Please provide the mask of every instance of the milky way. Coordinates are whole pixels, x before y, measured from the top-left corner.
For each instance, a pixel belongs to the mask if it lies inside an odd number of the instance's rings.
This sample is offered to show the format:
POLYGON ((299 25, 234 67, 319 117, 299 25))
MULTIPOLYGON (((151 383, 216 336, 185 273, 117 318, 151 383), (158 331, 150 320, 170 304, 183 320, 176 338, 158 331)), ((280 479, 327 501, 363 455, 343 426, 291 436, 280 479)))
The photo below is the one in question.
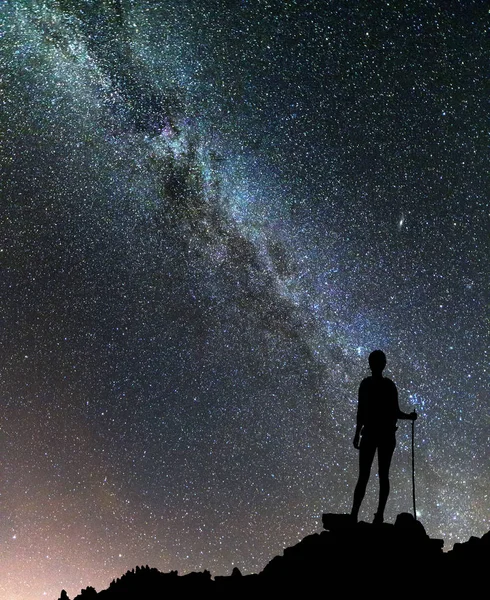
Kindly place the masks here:
MULTIPOLYGON (((488 169, 485 79, 488 65, 487 18, 484 3, 295 1, 23 0, 0 3, 2 97, 1 128, 0 330, 1 360, 0 596, 13 600, 56 598, 64 587, 72 597, 88 584, 100 589, 138 563, 162 569, 257 572, 285 547, 320 529, 322 511, 348 512, 357 474, 357 454, 352 445, 359 380, 366 376, 368 352, 379 347, 388 355, 387 375, 397 383, 402 410, 416 409, 417 507, 428 534, 446 539, 446 547, 489 530, 488 293, 488 169)), ((411 509, 409 425, 400 421, 386 518, 411 509)), ((377 482, 372 478, 361 518, 371 520, 376 506, 377 482)))

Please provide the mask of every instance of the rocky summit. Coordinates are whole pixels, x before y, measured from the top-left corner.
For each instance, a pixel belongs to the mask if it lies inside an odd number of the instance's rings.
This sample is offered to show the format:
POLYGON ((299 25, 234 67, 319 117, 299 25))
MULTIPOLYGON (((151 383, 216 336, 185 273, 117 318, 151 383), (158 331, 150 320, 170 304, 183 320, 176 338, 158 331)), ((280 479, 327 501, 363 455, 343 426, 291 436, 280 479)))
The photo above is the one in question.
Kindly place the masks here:
MULTIPOLYGON (((451 551, 443 552, 444 540, 429 538, 421 522, 408 513, 399 514, 394 524, 372 524, 352 521, 351 515, 323 514, 324 531, 307 536, 297 544, 284 550, 283 555, 274 557, 259 574, 243 576, 236 567, 230 576, 218 576, 213 579, 209 571, 179 576, 177 572, 163 573, 152 567, 138 567, 112 582, 108 589, 98 592, 92 587, 85 588, 74 600, 156 600, 176 593, 185 598, 201 594, 222 598, 255 596, 261 598, 280 595, 290 597, 299 593, 320 593, 333 597, 353 597, 368 594, 380 598, 390 598, 395 594, 404 597, 415 595, 425 598, 480 597, 486 585, 483 576, 490 560, 490 531, 481 538, 471 537, 468 542, 455 545, 451 551)), ((59 600, 70 600, 64 590, 59 600)))

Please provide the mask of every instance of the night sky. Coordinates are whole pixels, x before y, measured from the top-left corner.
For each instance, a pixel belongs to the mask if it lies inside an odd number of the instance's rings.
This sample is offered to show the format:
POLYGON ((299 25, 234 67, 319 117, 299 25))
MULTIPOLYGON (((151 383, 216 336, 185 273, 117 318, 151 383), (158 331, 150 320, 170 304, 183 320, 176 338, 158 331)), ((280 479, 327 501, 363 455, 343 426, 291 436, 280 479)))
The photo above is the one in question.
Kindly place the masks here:
MULTIPOLYGON (((357 453, 352 446, 359 381, 369 374, 367 356, 375 347, 384 350, 389 360, 385 374, 397 383, 402 411, 416 410, 417 509, 429 535, 446 539, 446 547, 490 530, 489 498, 488 313, 488 4, 482 1, 131 0, 0 1, 1 128, 0 323, 0 597, 10 600, 56 599, 64 587, 72 597, 89 584, 100 590, 137 563, 182 573, 206 568, 215 574, 259 572, 275 554, 321 528, 321 512, 349 512, 357 473, 357 453)), ((386 520, 411 509, 410 423, 400 420, 386 520)), ((378 487, 373 476, 360 518, 371 521, 376 508, 378 487)))

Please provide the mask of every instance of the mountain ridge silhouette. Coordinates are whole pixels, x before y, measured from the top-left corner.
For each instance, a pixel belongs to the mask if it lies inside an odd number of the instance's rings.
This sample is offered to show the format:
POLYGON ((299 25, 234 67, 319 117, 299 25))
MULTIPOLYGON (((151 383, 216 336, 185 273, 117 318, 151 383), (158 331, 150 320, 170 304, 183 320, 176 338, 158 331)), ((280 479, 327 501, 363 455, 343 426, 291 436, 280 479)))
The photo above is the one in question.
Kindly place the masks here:
MULTIPOLYGON (((164 573, 147 565, 133 569, 111 583, 107 589, 98 592, 92 587, 85 588, 72 600, 155 600, 174 594, 186 595, 206 594, 218 597, 240 596, 291 595, 330 587, 332 592, 340 586, 347 597, 365 593, 370 589, 379 597, 391 597, 403 581, 412 581, 416 589, 425 596, 452 597, 474 593, 480 595, 490 557, 490 531, 479 538, 472 536, 467 542, 455 544, 451 551, 443 552, 444 540, 428 537, 422 524, 407 513, 399 514, 394 524, 385 523, 378 525, 363 522, 353 523, 350 515, 323 514, 324 531, 309 535, 295 545, 285 549, 282 555, 274 557, 259 574, 244 575, 235 567, 231 575, 212 577, 210 571, 194 572, 179 576, 177 570, 164 573)), ((64 589, 59 600, 70 600, 64 589)), ((408 594, 408 588, 400 592, 408 594)))

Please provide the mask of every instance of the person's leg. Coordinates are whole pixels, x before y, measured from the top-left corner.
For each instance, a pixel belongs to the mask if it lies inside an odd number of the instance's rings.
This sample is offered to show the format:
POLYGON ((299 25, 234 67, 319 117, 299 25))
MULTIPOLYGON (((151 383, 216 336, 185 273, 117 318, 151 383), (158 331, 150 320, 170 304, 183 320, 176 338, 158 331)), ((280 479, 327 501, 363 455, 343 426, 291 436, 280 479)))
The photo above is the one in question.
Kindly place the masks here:
POLYGON ((372 464, 376 450, 376 444, 362 438, 359 451, 359 475, 354 494, 353 506, 350 514, 357 523, 359 510, 365 494, 367 485, 369 478, 372 464))
POLYGON ((377 512, 375 516, 375 522, 383 522, 384 516, 384 512, 390 490, 389 477, 389 472, 392 458, 396 443, 395 436, 379 444, 378 449, 378 463, 379 485, 379 500, 377 512))

